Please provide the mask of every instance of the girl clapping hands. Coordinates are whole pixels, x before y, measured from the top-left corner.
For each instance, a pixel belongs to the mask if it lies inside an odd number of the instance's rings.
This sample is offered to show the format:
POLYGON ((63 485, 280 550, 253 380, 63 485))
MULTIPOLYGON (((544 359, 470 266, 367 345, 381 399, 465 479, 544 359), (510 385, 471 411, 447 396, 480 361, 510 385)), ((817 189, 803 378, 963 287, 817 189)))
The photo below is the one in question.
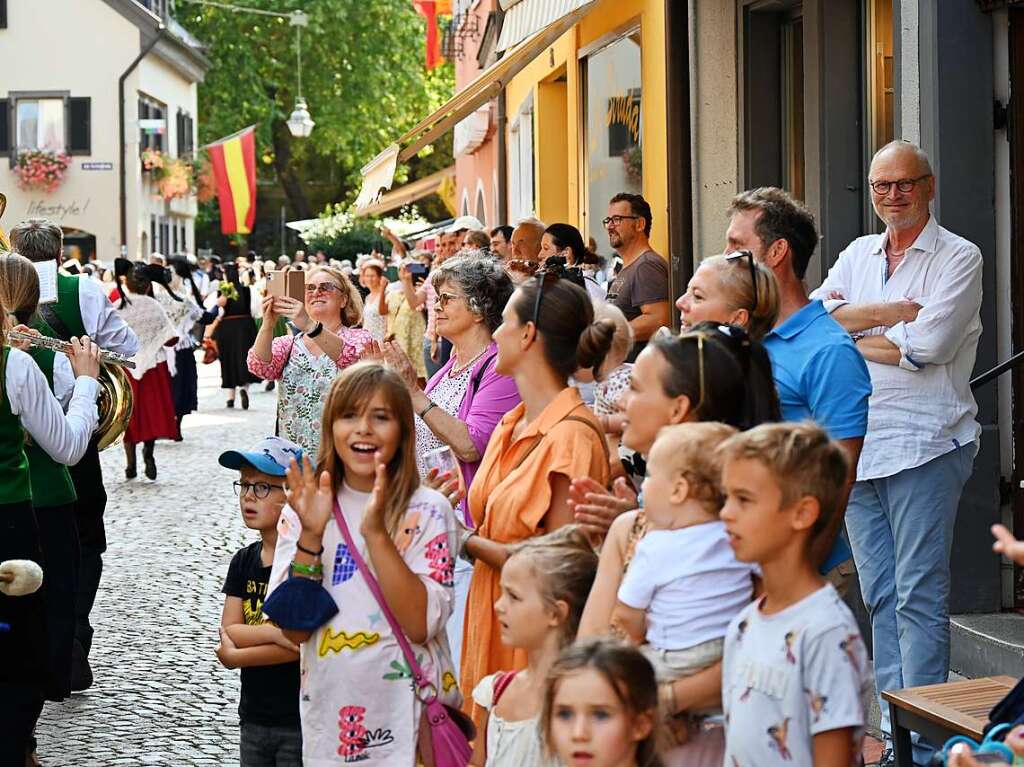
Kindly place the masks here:
POLYGON ((396 374, 375 363, 360 363, 346 370, 333 383, 325 403, 321 449, 316 468, 304 457, 302 471, 294 461, 288 475, 289 499, 279 522, 279 538, 265 611, 301 646, 302 690, 300 706, 303 734, 304 764, 314 767, 357 761, 369 764, 415 765, 423 704, 411 685, 412 672, 380 605, 355 563, 358 553, 379 583, 387 607, 412 645, 414 655, 443 702, 457 707, 461 702, 443 629, 452 609, 454 517, 446 498, 420 484, 416 465, 412 406, 405 386, 396 374), (342 519, 356 552, 352 551, 339 523, 342 519))

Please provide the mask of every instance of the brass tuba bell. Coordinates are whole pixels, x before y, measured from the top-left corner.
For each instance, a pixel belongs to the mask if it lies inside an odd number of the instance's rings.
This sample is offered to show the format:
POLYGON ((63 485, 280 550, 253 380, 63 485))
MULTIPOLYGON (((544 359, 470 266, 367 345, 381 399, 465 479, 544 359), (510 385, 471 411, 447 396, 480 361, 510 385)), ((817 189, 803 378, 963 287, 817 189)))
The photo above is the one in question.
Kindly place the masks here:
POLYGON ((132 414, 133 406, 133 393, 125 369, 121 366, 110 364, 102 364, 100 370, 98 408, 99 419, 96 432, 99 436, 97 448, 101 451, 121 442, 132 414))

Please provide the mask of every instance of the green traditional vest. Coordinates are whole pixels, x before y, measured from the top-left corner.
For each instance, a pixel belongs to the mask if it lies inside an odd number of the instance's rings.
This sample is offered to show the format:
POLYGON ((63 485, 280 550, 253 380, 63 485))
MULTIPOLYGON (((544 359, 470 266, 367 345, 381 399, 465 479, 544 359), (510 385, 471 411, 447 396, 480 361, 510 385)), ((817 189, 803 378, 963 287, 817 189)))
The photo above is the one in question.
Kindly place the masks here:
POLYGON ((9 348, 4 347, 0 356, 0 504, 12 504, 32 500, 32 491, 27 460, 24 449, 24 434, 20 421, 11 410, 9 398, 6 392, 6 367, 9 361, 9 348))
MULTIPOLYGON (((58 272, 57 278, 58 298, 57 303, 52 305, 54 311, 68 329, 72 336, 79 337, 86 334, 81 315, 79 299, 79 277, 68 276, 58 272)), ((46 335, 55 336, 52 331, 46 335)))
MULTIPOLYGON (((25 453, 28 460, 32 491, 33 505, 38 509, 71 504, 78 499, 67 467, 55 461, 40 447, 33 442, 25 446, 25 453)), ((28 351, 46 378, 51 391, 53 391, 53 374, 55 354, 53 350, 32 348, 28 351)), ((42 320, 38 319, 33 325, 44 334, 53 337, 55 332, 42 320)))

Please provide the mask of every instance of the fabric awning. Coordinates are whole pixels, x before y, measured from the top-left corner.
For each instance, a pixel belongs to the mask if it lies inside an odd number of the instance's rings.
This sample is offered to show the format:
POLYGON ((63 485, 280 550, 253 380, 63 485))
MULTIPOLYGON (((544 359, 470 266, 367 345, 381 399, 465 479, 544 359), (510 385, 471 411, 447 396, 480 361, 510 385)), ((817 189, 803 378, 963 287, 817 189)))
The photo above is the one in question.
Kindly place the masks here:
POLYGON ((356 215, 363 216, 376 215, 390 211, 424 198, 439 191, 446 179, 453 178, 455 174, 455 166, 451 166, 423 178, 413 181, 399 188, 382 195, 378 201, 358 210, 356 215))
POLYGON ((382 193, 391 188, 397 162, 404 162, 413 157, 422 149, 448 132, 461 120, 500 94, 509 81, 584 16, 596 0, 577 0, 573 11, 556 19, 511 49, 499 60, 478 76, 444 105, 390 145, 362 169, 363 185, 355 204, 357 211, 376 202, 382 193))
POLYGON ((505 13, 500 36, 495 49, 499 53, 512 47, 548 25, 588 4, 588 0, 501 0, 505 13))

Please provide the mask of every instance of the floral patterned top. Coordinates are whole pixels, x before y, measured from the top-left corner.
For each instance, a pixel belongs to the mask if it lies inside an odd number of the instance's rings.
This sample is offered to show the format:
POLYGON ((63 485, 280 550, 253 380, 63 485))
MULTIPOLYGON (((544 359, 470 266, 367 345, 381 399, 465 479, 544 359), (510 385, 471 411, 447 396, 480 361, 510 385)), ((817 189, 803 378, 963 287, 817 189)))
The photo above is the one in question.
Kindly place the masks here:
MULTIPOLYGON (((415 767, 422 707, 411 688, 411 674, 401 650, 375 598, 357 568, 337 525, 332 519, 323 533, 323 586, 341 609, 301 646, 300 712, 303 738, 303 764, 307 767, 329 767, 356 762, 391 767, 415 767)), ((447 500, 434 490, 421 486, 412 497, 396 546, 407 566, 425 586, 427 595, 426 620, 428 639, 424 645, 411 645, 427 676, 434 682, 442 703, 457 707, 463 702, 454 674, 445 626, 455 604, 453 590, 455 533, 454 516, 447 500)), ((278 521, 278 540, 267 594, 286 579, 302 526, 293 510, 286 505, 278 521)), ((370 496, 343 485, 337 497, 354 542, 371 571, 374 565, 359 530, 363 511, 370 496)))
POLYGON ((423 311, 411 308, 402 288, 387 293, 387 304, 389 312, 388 329, 390 334, 394 336, 395 340, 410 358, 418 378, 427 379, 427 371, 423 353, 423 339, 426 329, 426 320, 423 311))
POLYGON ((273 339, 270 362, 265 362, 258 357, 253 349, 249 350, 247 360, 248 370, 264 380, 280 380, 278 407, 278 434, 302 447, 305 453, 314 457, 318 454, 321 434, 321 416, 326 393, 339 371, 358 361, 362 350, 372 339, 366 329, 342 327, 337 331, 344 343, 342 354, 336 361, 323 354, 314 357, 301 336, 284 336, 273 339))
POLYGON ((596 415, 611 415, 623 411, 618 403, 623 394, 629 387, 631 372, 633 366, 629 363, 623 363, 617 367, 603 380, 595 384, 595 396, 593 408, 596 415))
MULTIPOLYGON (((446 375, 435 385, 430 394, 431 401, 446 413, 457 418, 462 402, 466 395, 474 360, 455 375, 446 375)), ((429 471, 423 460, 425 454, 446 444, 439 439, 425 422, 424 423, 418 414, 414 415, 416 431, 416 451, 418 468, 422 478, 429 471)))

